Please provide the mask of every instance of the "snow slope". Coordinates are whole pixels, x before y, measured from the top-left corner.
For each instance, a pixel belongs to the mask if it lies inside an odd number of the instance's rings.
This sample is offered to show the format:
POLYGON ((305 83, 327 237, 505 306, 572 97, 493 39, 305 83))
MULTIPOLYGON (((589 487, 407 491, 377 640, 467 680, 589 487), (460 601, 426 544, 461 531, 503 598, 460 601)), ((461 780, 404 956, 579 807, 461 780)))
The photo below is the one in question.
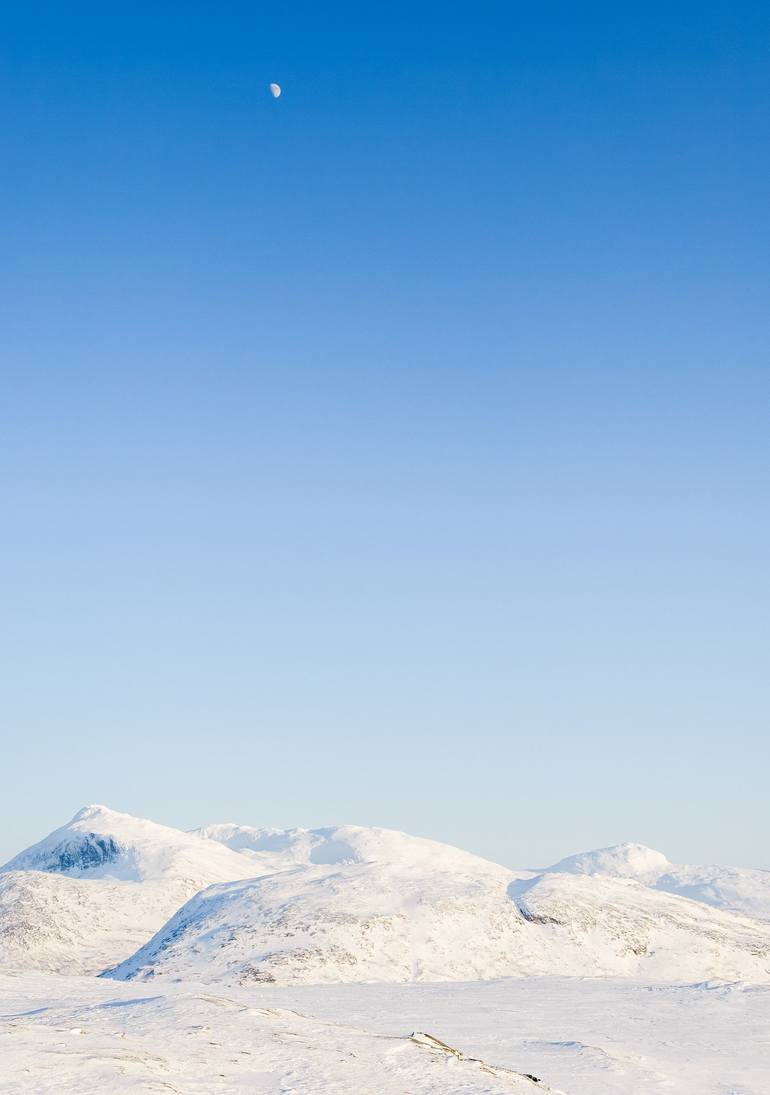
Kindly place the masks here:
MULTIPOLYGON (((563 972, 581 972, 651 978, 663 981, 722 979, 770 982, 770 925, 715 909, 679 896, 652 890, 632 879, 545 873, 536 879, 512 882, 509 892, 522 914, 546 938, 542 940, 546 953, 561 953, 564 957, 563 972)), ((552 968, 543 972, 559 972, 552 968)))
POLYGON ((96 973, 133 953, 193 894, 212 882, 248 876, 252 869, 246 860, 218 844, 98 806, 85 807, 67 824, 13 859, 0 870, 0 964, 7 969, 29 968, 72 973, 96 973))
POLYGON ((549 873, 565 873, 622 878, 632 878, 652 888, 689 898, 727 911, 770 921, 770 871, 717 865, 699 866, 677 865, 670 863, 663 854, 639 844, 626 843, 616 846, 578 854, 567 858, 547 869, 549 873))
POLYGON ((0 873, 0 967, 6 970, 33 969, 72 974, 95 974, 132 953, 145 942, 190 895, 190 887, 179 880, 143 882, 83 881, 60 875, 33 871, 0 873))
POLYGON ((287 984, 374 981, 400 982, 485 979, 511 975, 569 973, 659 977, 663 979, 745 978, 756 981, 770 981, 770 926, 716 910, 678 896, 656 892, 632 880, 550 873, 526 877, 459 850, 392 831, 347 826, 305 834, 301 840, 309 861, 253 879, 214 886, 193 897, 142 949, 111 972, 118 979, 173 977, 229 983, 276 982, 287 984))

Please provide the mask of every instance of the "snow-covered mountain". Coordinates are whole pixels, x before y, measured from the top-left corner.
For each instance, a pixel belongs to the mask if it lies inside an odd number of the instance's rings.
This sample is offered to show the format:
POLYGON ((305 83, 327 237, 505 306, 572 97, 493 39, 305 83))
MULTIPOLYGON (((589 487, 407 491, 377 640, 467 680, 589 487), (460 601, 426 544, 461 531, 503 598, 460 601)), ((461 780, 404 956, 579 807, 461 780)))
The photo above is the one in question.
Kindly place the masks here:
POLYGON ((527 925, 505 894, 513 876, 510 870, 449 846, 388 830, 347 826, 287 834, 288 847, 280 847, 296 864, 252 881, 212 887, 192 899, 143 949, 113 972, 119 978, 160 974, 195 976, 205 967, 207 979, 303 982, 376 980, 401 981, 494 976, 513 937, 527 925))
POLYGON ((0 963, 6 968, 31 968, 61 972, 94 973, 126 957, 143 944, 190 896, 211 883, 245 877, 254 872, 248 862, 222 845, 100 806, 90 806, 80 810, 70 822, 0 867, 0 963))
POLYGON ((549 873, 563 873, 633 879, 649 887, 695 900, 723 910, 770 921, 770 871, 717 865, 690 866, 671 864, 662 853, 638 844, 627 843, 571 856, 548 868, 549 873))
POLYGON ((278 831, 224 823, 188 833, 92 805, 0 869, 0 962, 6 967, 84 973, 108 970, 118 979, 153 976, 229 982, 310 982, 471 980, 523 974, 599 974, 699 980, 714 978, 770 981, 770 925, 735 914, 750 908, 757 916, 767 912, 769 873, 731 868, 676 867, 658 852, 633 844, 573 856, 542 872, 516 872, 455 848, 390 830, 349 826, 278 831))
POLYGON ((271 835, 273 850, 266 850, 264 833, 220 832, 228 841, 243 844, 250 860, 266 854, 287 856, 289 865, 254 879, 213 886, 192 898, 149 943, 111 973, 120 980, 162 976, 242 983, 257 981, 289 983, 472 980, 524 974, 647 975, 662 979, 742 978, 757 981, 770 980, 770 927, 673 895, 661 893, 628 879, 560 873, 517 873, 454 848, 392 831, 346 827, 271 835))
POLYGON ((92 805, 83 808, 66 824, 16 856, 1 868, 0 872, 30 870, 60 873, 74 878, 134 881, 182 879, 199 888, 216 881, 228 881, 244 876, 246 868, 242 859, 220 844, 180 830, 112 810, 102 805, 92 805))

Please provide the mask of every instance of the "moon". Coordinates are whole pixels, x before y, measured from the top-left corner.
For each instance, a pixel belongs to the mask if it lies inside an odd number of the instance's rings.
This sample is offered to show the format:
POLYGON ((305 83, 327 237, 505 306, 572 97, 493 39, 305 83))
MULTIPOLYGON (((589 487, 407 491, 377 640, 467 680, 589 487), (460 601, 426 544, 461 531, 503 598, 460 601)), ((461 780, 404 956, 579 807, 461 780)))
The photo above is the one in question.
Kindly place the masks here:
POLYGON ((281 87, 276 83, 269 83, 269 91, 273 98, 277 99, 281 95, 282 91, 281 87))

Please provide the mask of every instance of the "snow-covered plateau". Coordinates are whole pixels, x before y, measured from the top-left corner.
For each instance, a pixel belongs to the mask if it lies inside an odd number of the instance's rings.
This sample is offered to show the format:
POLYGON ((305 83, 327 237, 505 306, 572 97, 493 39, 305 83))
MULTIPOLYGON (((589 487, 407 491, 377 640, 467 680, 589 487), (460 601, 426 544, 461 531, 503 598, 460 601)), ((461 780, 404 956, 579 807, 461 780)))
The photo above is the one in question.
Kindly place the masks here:
POLYGON ((574 855, 547 869, 515 871, 443 844, 389 830, 351 826, 279 831, 232 824, 209 825, 188 833, 92 805, 0 869, 0 1092, 78 1092, 148 1090, 188 1092, 355 1093, 565 1092, 569 1095, 667 1090, 695 1095, 766 1095, 770 1088, 770 872, 740 868, 671 865, 663 854, 633 843, 574 855))

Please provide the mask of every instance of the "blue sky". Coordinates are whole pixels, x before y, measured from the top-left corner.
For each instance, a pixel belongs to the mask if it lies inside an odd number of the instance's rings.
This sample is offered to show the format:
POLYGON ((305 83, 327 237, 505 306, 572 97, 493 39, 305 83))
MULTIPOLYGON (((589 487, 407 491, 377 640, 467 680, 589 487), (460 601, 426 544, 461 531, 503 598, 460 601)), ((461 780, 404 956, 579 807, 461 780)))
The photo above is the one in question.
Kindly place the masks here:
POLYGON ((718 860, 767 866, 770 375, 768 368, 770 12, 764 4, 269 4, 39 4, 6 12, 0 46, 2 383, 0 434, 4 779, 0 855, 10 855, 93 800, 183 827, 224 819, 277 826, 345 821, 392 826, 456 843, 506 863, 541 864, 586 847, 639 839, 680 860, 718 860))

